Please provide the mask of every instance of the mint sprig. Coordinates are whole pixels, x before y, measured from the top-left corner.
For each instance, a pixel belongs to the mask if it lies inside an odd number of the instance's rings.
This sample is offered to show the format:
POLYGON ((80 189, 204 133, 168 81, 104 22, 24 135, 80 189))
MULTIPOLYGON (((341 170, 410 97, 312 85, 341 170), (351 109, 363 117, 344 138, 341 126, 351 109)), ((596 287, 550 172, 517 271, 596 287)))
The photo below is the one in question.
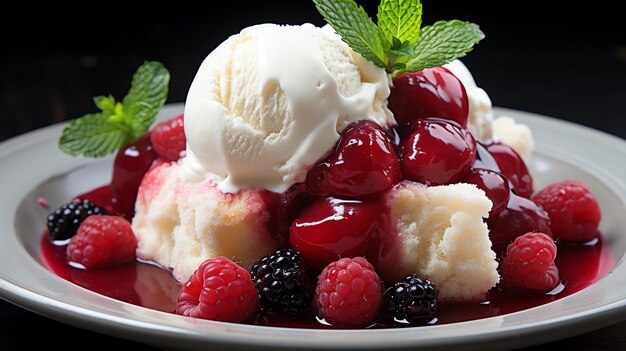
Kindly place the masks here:
POLYGON ((354 50, 378 66, 384 67, 386 63, 385 51, 378 32, 378 28, 367 14, 364 9, 353 1, 343 1, 313 0, 318 10, 335 31, 340 34, 345 42, 354 50))
POLYGON ((458 20, 446 21, 439 21, 430 26, 422 27, 422 5, 420 0, 382 0, 378 8, 378 24, 374 23, 362 7, 358 6, 354 0, 313 0, 319 12, 330 25, 353 50, 380 67, 383 68, 395 78, 406 72, 415 72, 428 68, 442 65, 464 56, 474 48, 472 47, 485 37, 478 25, 458 20))
POLYGON ((88 114, 72 121, 64 128, 59 141, 59 146, 62 151, 73 156, 102 157, 115 152, 122 147, 135 141, 145 134, 153 123, 157 114, 167 99, 170 76, 168 71, 161 63, 148 61, 138 68, 133 77, 129 91, 120 103, 111 96, 98 96, 94 98, 94 104, 102 111, 94 114, 88 114))

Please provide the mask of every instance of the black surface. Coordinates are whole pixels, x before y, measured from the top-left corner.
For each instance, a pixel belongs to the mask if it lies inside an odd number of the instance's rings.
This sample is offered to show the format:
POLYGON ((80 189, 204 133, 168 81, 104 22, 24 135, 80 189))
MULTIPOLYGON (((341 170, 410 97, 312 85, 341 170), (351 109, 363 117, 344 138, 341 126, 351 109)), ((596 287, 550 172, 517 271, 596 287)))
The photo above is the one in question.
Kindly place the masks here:
MULTIPOLYGON (((0 140, 93 111, 92 96, 110 94, 120 98, 125 94, 132 73, 143 60, 160 60, 170 69, 172 76, 169 102, 182 102, 197 68, 206 55, 225 38, 246 26, 263 22, 299 24, 303 22, 322 23, 311 2, 306 0, 254 2, 231 0, 222 5, 211 6, 180 2, 156 9, 152 3, 136 10, 113 4, 93 4, 89 10, 52 8, 40 8, 36 15, 28 11, 30 4, 5 13, 19 19, 18 24, 2 21, 2 53, 0 57, 0 140)), ((424 0, 425 24, 435 20, 456 18, 478 22, 488 37, 464 60, 479 84, 488 92, 495 105, 545 114, 589 126, 626 139, 626 32, 620 12, 610 1, 596 1, 577 6, 568 2, 528 2, 446 1, 424 0)), ((68 327, 0 300, 0 350, 34 350, 40 341, 32 335, 47 335, 46 348, 60 347, 64 350, 83 350, 86 344, 68 342, 68 338, 83 339, 106 348, 132 348, 136 350, 150 350, 154 348, 68 327)), ((622 350, 626 348, 626 322, 599 331, 536 348, 548 348, 622 350)), ((375 14, 375 1, 361 1, 371 14, 375 14)))

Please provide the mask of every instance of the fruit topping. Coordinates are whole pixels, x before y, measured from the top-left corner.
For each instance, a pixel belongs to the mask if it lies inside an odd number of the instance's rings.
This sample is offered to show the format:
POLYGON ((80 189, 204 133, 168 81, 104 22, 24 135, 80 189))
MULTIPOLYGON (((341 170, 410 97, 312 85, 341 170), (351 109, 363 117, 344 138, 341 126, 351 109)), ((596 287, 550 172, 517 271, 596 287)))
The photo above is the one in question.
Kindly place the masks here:
POLYGON ((106 214, 106 210, 96 205, 88 200, 85 199, 81 200, 75 200, 61 206, 49 214, 47 218, 47 227, 52 239, 56 241, 65 240, 70 238, 75 235, 81 224, 88 216, 99 214, 106 214))
POLYGON ((330 264, 323 270, 319 278, 315 296, 315 301, 318 317, 335 326, 363 326, 374 321, 381 306, 382 296, 382 282, 371 264, 365 258, 357 257, 353 259, 343 258, 330 264))
POLYGON ((391 137, 376 124, 370 121, 359 121, 350 125, 342 134, 337 146, 328 158, 314 167, 308 172, 306 181, 310 192, 315 195, 324 196, 330 195, 352 197, 369 194, 381 191, 395 185, 400 179, 400 169, 397 152, 391 137))
POLYGON ((510 196, 509 181, 499 173, 485 169, 474 169, 465 175, 461 182, 476 185, 479 189, 483 190, 493 205, 489 213, 489 217, 491 218, 498 214, 507 206, 510 196))
POLYGON ((131 261, 135 259, 135 251, 137 246, 137 242, 130 223, 125 219, 119 216, 99 215, 93 215, 86 218, 81 224, 76 234, 72 238, 69 243, 66 252, 68 261, 88 269, 104 267, 123 263, 131 261))
POLYGON ((219 321, 240 322, 250 320, 257 312, 259 301, 258 293, 254 287, 249 272, 223 256, 219 256, 203 262, 182 287, 177 299, 176 313, 185 316, 219 321))
POLYGON ((135 204, 139 187, 144 175, 151 166, 158 156, 153 149, 150 139, 150 135, 148 132, 136 142, 121 149, 118 153, 115 159, 111 185, 114 201, 119 212, 129 220, 134 216, 135 204))
POLYGON ((290 249, 285 250, 278 250, 273 254, 264 257, 253 265, 251 269, 251 277, 255 288, 258 290, 260 297, 259 303, 263 311, 280 312, 292 314, 299 314, 305 311, 309 304, 311 295, 309 290, 310 286, 307 270, 307 264, 299 253, 290 249))
POLYGON ((511 289, 535 290, 541 292, 546 292, 555 288, 560 282, 558 270, 554 262, 557 254, 557 248, 552 238, 545 234, 537 232, 532 233, 527 233, 517 238, 507 247, 506 254, 502 260, 500 269, 502 277, 501 284, 504 288, 511 289))
POLYGON ((415 120, 434 117, 454 121, 463 127, 467 125, 469 107, 467 94, 465 88, 458 78, 447 69, 443 67, 432 67, 417 72, 405 73, 394 80, 393 86, 388 105, 400 127, 405 126, 415 120))
POLYGON ((448 184, 457 182, 468 171, 475 160, 476 154, 476 142, 469 132, 456 124, 437 119, 416 120, 409 135, 400 143, 401 167, 404 178, 431 186, 448 184))
POLYGON ((551 228, 554 238, 566 241, 577 242, 583 242, 591 240, 599 235, 598 228, 601 218, 601 210, 595 197, 583 183, 571 180, 551 184, 539 192, 532 199, 547 212, 551 221, 551 228))
POLYGON ((156 153, 163 159, 171 162, 176 161, 185 156, 186 146, 186 138, 184 130, 184 115, 180 115, 172 119, 160 123, 155 126, 150 135, 151 142, 156 153))
POLYGON ((511 182, 512 187, 512 191, 518 195, 526 198, 530 198, 533 192, 533 180, 525 163, 518 153, 509 146, 501 143, 496 142, 485 145, 489 152, 496 161, 502 174, 511 182))
POLYGON ((393 318, 396 322, 410 324, 423 324, 435 317, 437 310, 437 288, 435 284, 427 279, 423 279, 415 275, 409 275, 404 278, 404 280, 387 289, 384 296, 386 313, 393 318))
POLYGON ((306 208, 302 212, 292 223, 290 231, 290 244, 303 255, 312 268, 320 271, 330 263, 342 257, 351 257, 365 255, 371 238, 374 231, 379 229, 378 218, 381 213, 380 206, 377 201, 372 199, 360 200, 344 200, 330 197, 318 199, 306 208))
POLYGON ((476 168, 487 169, 496 172, 501 172, 501 171, 495 159, 487 149, 483 143, 477 141, 476 145, 477 149, 476 158, 477 158, 472 167, 472 168, 476 168))
POLYGON ((519 236, 529 232, 541 232, 551 236, 552 233, 550 227, 550 219, 547 212, 531 200, 511 193, 507 206, 500 213, 493 217, 488 219, 487 223, 490 230, 489 236, 493 244, 503 244, 507 245, 519 236))

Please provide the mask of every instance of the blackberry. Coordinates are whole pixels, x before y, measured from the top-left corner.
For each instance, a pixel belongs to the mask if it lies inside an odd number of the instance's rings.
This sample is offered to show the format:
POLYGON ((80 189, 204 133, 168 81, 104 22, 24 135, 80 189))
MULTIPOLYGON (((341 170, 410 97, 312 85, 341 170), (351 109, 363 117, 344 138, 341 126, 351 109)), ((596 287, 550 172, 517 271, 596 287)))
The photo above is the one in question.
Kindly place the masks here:
POLYGON ((285 250, 278 250, 274 254, 266 256, 261 259, 254 264, 251 270, 251 276, 255 287, 259 293, 261 310, 271 312, 279 312, 291 314, 299 314, 305 311, 309 304, 311 296, 308 274, 306 270, 307 265, 300 253, 290 249, 285 250))
POLYGON ((52 212, 47 217, 47 227, 52 239, 56 241, 68 239, 75 235, 81 223, 89 216, 99 214, 103 215, 108 213, 107 211, 86 199, 81 200, 75 200, 69 203, 63 205, 52 212))
POLYGON ((415 275, 409 275, 401 282, 399 282, 385 292, 385 307, 386 311, 396 322, 414 324, 424 323, 435 317, 437 309, 437 289, 435 284, 429 280, 423 279, 415 275))

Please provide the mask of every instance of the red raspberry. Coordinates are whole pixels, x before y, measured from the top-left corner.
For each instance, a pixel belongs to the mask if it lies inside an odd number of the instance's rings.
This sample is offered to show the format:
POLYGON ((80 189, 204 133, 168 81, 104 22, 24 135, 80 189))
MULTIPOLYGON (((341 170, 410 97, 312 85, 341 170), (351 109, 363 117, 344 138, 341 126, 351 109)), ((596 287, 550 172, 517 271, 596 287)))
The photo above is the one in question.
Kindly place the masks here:
POLYGON ((93 215, 86 218, 81 224, 76 234, 70 241, 66 251, 67 260, 71 262, 82 265, 86 268, 98 268, 123 263, 134 260, 137 241, 130 224, 127 220, 119 216, 97 215, 93 215))
POLYGON ((176 161, 185 156, 186 146, 186 138, 184 130, 184 115, 180 115, 172 119, 157 124, 153 131, 151 133, 151 140, 154 149, 159 156, 167 161, 176 161))
POLYGON ((180 315, 211 320, 233 322, 242 322, 250 319, 256 313, 259 303, 258 293, 254 286, 249 272, 223 256, 205 260, 184 285, 178 296, 176 313, 180 315))
POLYGON ((556 287, 560 281, 558 269, 554 263, 557 253, 557 248, 553 240, 548 235, 537 232, 531 232, 516 238, 514 242, 508 245, 505 255, 501 263, 501 283, 503 287, 515 289, 518 288, 542 291, 549 291, 556 287))
POLYGON ((548 213, 551 220, 551 227, 552 233, 555 238, 567 241, 580 242, 588 241, 598 236, 598 228, 601 218, 601 212, 597 200, 587 187, 582 183, 572 180, 568 180, 550 185, 539 192, 533 197, 533 201, 542 207, 548 213))
POLYGON ((372 322, 377 316, 382 300, 382 282, 371 264, 365 258, 357 257, 353 259, 343 258, 330 264, 324 269, 319 277, 315 298, 317 313, 319 317, 334 325, 365 325, 372 322))

